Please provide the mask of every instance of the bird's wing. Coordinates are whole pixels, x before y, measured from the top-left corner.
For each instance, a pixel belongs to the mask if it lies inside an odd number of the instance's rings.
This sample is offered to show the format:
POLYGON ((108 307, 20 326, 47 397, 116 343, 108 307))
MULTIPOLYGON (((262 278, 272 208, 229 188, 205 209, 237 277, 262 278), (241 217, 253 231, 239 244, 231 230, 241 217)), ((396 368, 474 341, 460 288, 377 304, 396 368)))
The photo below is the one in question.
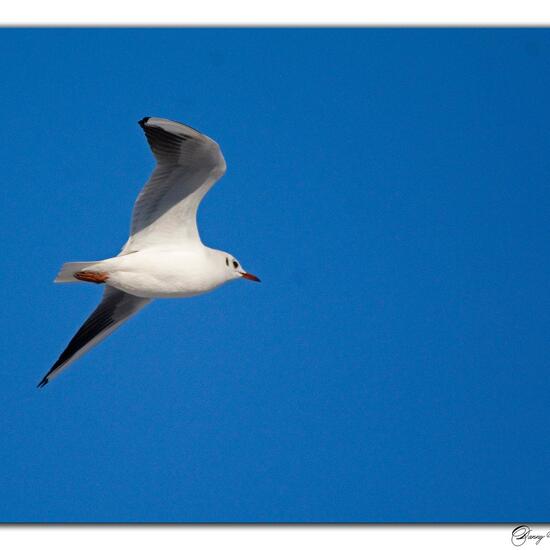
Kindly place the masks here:
POLYGON ((140 298, 110 287, 106 287, 101 302, 84 323, 69 343, 58 359, 38 385, 38 387, 43 387, 52 379, 58 375, 73 362, 105 338, 123 323, 149 303, 152 300, 145 298, 140 298))
POLYGON ((157 164, 150 178, 138 196, 133 211, 130 237, 120 254, 124 255, 147 247, 170 244, 180 245, 200 239, 196 223, 196 214, 200 201, 217 180, 225 173, 226 163, 217 143, 195 130, 183 124, 164 119, 147 117, 138 122, 144 131, 151 149, 156 159, 157 164))

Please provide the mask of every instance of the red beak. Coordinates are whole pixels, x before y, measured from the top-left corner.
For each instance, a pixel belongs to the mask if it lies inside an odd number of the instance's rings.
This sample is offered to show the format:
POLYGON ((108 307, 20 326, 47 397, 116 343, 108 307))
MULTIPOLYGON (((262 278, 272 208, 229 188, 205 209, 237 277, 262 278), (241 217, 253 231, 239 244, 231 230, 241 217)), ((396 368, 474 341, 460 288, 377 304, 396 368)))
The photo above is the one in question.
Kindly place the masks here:
POLYGON ((242 274, 241 272, 242 277, 249 280, 257 282, 261 282, 259 278, 256 276, 250 273, 243 272, 242 274))

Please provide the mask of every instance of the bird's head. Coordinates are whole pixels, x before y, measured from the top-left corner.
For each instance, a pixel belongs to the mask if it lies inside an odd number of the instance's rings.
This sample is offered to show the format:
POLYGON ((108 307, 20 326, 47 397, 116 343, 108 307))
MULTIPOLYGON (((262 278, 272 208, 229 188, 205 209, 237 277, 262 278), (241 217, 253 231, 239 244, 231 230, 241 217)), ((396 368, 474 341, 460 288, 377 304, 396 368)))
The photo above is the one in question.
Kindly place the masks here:
POLYGON ((227 276, 229 280, 234 279, 242 278, 257 282, 260 282, 260 279, 256 276, 244 270, 239 261, 232 255, 227 253, 223 253, 223 261, 225 265, 227 276))

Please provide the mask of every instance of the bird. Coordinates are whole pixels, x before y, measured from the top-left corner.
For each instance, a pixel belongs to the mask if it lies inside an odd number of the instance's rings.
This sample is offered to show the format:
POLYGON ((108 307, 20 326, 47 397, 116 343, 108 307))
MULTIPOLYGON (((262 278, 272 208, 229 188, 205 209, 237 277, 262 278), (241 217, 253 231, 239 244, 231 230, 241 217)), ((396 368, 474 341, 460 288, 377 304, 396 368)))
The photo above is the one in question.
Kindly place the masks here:
POLYGON ((142 129, 157 163, 150 177, 138 195, 133 208, 129 239, 117 256, 97 261, 63 263, 54 283, 73 283, 84 282, 104 285, 102 299, 37 386, 41 389, 75 361, 104 339, 153 300, 159 298, 186 298, 209 292, 230 281, 241 279, 260 282, 258 277, 246 271, 232 254, 205 246, 201 241, 196 220, 197 210, 202 199, 226 171, 226 163, 220 148, 214 140, 185 124, 164 118, 146 117, 138 122, 142 129))

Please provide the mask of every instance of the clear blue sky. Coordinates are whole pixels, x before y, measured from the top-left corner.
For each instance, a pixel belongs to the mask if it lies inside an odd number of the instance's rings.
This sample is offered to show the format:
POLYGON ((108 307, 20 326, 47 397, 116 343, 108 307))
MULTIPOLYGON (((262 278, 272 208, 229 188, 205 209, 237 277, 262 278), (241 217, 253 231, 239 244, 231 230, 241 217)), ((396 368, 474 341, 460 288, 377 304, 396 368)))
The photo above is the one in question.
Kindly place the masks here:
POLYGON ((3 279, 2 382, 0 386, 0 521, 547 521, 550 512, 548 358, 549 299, 548 220, 550 189, 550 30, 299 29, 15 30, 0 31, 3 175, 1 274, 3 279), (263 283, 235 282, 203 297, 156 302, 43 389, 35 387, 98 300, 102 289, 92 285, 53 285, 53 278, 63 261, 100 259, 117 254, 127 237, 132 204, 154 163, 137 121, 146 115, 177 119, 199 129, 220 142, 229 167, 226 175, 204 200, 198 216, 204 243, 234 253, 263 283))

